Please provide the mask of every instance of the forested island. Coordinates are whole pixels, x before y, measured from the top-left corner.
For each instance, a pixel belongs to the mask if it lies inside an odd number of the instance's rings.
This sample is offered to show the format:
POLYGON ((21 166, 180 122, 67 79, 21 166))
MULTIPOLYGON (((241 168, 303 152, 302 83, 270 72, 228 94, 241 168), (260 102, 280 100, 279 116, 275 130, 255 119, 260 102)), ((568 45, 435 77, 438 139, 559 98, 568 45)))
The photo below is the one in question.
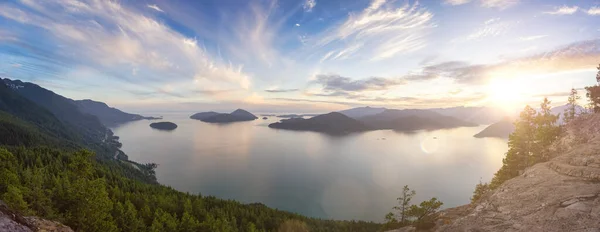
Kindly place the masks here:
POLYGON ((154 123, 151 123, 149 126, 155 129, 162 130, 173 130, 177 128, 178 127, 175 123, 169 122, 158 122, 154 123))
POLYGON ((218 113, 213 111, 196 113, 196 114, 190 116, 191 119, 194 119, 209 123, 228 123, 232 122, 251 121, 259 118, 244 109, 238 109, 230 113, 218 113))

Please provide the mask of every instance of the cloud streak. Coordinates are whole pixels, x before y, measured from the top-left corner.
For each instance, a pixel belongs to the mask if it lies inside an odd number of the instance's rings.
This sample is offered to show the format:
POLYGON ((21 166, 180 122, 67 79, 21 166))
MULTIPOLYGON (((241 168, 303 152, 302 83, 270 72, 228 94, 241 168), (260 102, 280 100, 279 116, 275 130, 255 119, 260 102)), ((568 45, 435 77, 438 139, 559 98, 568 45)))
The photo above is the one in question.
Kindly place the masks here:
POLYGON ((470 64, 466 62, 454 61, 440 63, 423 67, 420 72, 410 74, 405 77, 417 80, 427 80, 439 77, 449 78, 460 84, 482 85, 487 83, 494 78, 509 78, 518 76, 547 74, 551 73, 587 69, 593 69, 597 64, 600 59, 600 39, 594 39, 574 43, 558 48, 548 52, 526 57, 518 58, 495 64, 470 64))
MULTIPOLYGON (((107 70, 102 74, 121 81, 137 82, 139 76, 144 75, 146 84, 159 89, 168 83, 179 87, 178 91, 183 94, 194 89, 194 80, 203 80, 203 83, 211 86, 248 89, 252 78, 243 72, 242 66, 223 62, 216 59, 204 49, 198 46, 196 41, 177 32, 162 23, 139 12, 113 1, 26 1, 28 9, 19 9, 10 4, 1 4, 0 16, 13 21, 40 29, 37 33, 42 34, 55 44, 69 44, 69 53, 63 53, 58 50, 48 53, 55 59, 69 59, 82 67, 90 67, 96 70, 107 70)), ((162 13, 162 9, 155 5, 147 6, 162 13)), ((32 36, 23 32, 20 36, 32 36)), ((14 46, 23 46, 15 43, 14 46)))
POLYGON ((364 79, 358 80, 352 80, 351 78, 338 75, 325 75, 321 74, 317 75, 314 82, 322 86, 325 92, 350 91, 357 92, 364 91, 381 90, 385 90, 391 87, 405 84, 406 82, 402 80, 398 79, 390 79, 378 77, 372 77, 364 79))
POLYGON ((569 15, 573 14, 577 12, 579 8, 578 6, 568 6, 564 5, 566 6, 557 7, 556 6, 554 11, 547 12, 543 12, 546 14, 557 15, 569 15))
POLYGON ((358 13, 351 13, 346 21, 335 28, 330 30, 317 41, 317 47, 326 51, 322 57, 321 62, 329 60, 337 60, 353 58, 359 55, 368 60, 382 60, 394 57, 421 49, 426 46, 426 41, 425 37, 430 29, 436 26, 433 20, 433 13, 422 7, 417 3, 411 5, 407 4, 401 7, 396 7, 386 4, 386 0, 373 0, 369 7, 358 13))
POLYGON ((151 4, 147 5, 147 7, 155 10, 159 12, 164 12, 162 9, 155 4, 151 5, 149 5, 151 4))
POLYGON ((296 88, 292 89, 269 89, 265 90, 265 92, 274 93, 283 93, 296 92, 300 90, 296 88))

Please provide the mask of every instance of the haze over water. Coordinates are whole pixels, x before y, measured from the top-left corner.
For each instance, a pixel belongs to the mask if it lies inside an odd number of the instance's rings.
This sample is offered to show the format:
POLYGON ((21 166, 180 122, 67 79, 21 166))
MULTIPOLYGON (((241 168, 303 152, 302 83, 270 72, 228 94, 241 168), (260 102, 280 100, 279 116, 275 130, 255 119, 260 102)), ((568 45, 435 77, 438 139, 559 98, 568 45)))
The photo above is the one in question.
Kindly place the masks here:
POLYGON ((489 181, 502 164, 502 159, 507 149, 506 139, 486 138, 479 139, 471 137, 486 126, 408 133, 385 130, 353 134, 345 136, 333 136, 312 132, 287 131, 268 128, 267 124, 280 120, 275 117, 263 120, 225 124, 211 124, 189 119, 189 113, 164 114, 164 120, 176 123, 179 127, 172 132, 155 130, 148 126, 152 121, 142 120, 121 125, 112 129, 123 144, 122 150, 133 160, 141 163, 154 162, 158 164, 157 177, 160 183, 171 186, 178 190, 236 200, 245 203, 259 202, 268 206, 313 217, 382 221, 386 213, 392 210, 404 184, 417 191, 413 204, 435 196, 444 203, 444 208, 467 204, 475 186, 480 180, 489 181))

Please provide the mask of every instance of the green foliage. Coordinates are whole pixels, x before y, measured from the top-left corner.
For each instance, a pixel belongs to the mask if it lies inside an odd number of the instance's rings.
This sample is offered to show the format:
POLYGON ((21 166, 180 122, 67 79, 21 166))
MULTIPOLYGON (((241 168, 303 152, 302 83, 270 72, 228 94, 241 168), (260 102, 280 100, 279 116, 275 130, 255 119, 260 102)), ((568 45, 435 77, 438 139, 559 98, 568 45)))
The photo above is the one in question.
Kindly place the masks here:
POLYGON ((431 198, 430 200, 421 202, 418 206, 413 204, 407 211, 407 216, 412 217, 410 218, 415 218, 415 222, 413 223, 417 229, 427 229, 431 228, 435 225, 435 221, 437 218, 435 214, 441 207, 444 204, 436 199, 438 198, 431 198))
POLYGON ((278 230, 278 232, 308 232, 309 230, 305 223, 301 221, 295 220, 288 220, 281 224, 281 225, 278 230))
MULTIPOLYGON (((591 86, 585 87, 586 91, 586 96, 588 99, 589 105, 588 103, 588 108, 592 110, 592 112, 596 113, 600 113, 600 86, 598 85, 593 85, 595 86, 591 86)), ((600 65, 597 67, 598 71, 596 76, 596 80, 599 84, 600 82, 600 65)))
POLYGON ((568 107, 563 114, 564 122, 567 123, 574 119, 577 115, 577 108, 578 104, 577 102, 580 98, 579 94, 578 96, 578 91, 574 88, 572 88, 568 98, 568 107))
POLYGON ((509 137, 508 145, 509 149, 503 161, 503 166, 495 173, 494 177, 489 185, 489 189, 495 189, 505 181, 519 175, 524 169, 537 163, 546 161, 550 159, 551 155, 549 151, 549 147, 556 139, 560 132, 560 127, 556 125, 558 116, 552 114, 549 100, 546 97, 541 104, 539 112, 528 106, 526 106, 515 123, 515 130, 509 137))
POLYGON ((600 113, 600 86, 596 85, 592 86, 585 87, 586 91, 586 96, 588 99, 588 108, 593 111, 592 112, 596 113, 600 113))
POLYGON ((441 207, 444 204, 436 198, 431 198, 430 200, 421 202, 419 205, 411 205, 410 202, 416 193, 414 190, 410 190, 406 184, 403 188, 402 196, 398 198, 399 206, 393 208, 398 211, 400 215, 400 221, 397 220, 397 216, 391 212, 385 215, 385 219, 386 223, 384 224, 382 229, 383 231, 399 228, 411 224, 418 229, 426 230, 431 228, 435 225, 435 221, 437 218, 437 212, 441 207))
POLYGON ((399 203, 399 206, 394 207, 395 210, 397 210, 400 218, 399 223, 404 224, 407 222, 407 217, 406 212, 409 208, 410 206, 410 202, 416 193, 414 190, 410 190, 407 184, 403 188, 402 196, 398 198, 397 199, 399 203))
POLYGON ((487 183, 483 183, 480 181, 476 186, 473 195, 470 200, 471 200, 471 203, 475 203, 479 200, 486 194, 491 191, 490 185, 487 183))
POLYGON ((6 204, 13 209, 20 212, 26 212, 28 208, 27 204, 24 200, 21 191, 18 187, 14 186, 9 186, 6 193, 4 193, 2 197, 6 204))

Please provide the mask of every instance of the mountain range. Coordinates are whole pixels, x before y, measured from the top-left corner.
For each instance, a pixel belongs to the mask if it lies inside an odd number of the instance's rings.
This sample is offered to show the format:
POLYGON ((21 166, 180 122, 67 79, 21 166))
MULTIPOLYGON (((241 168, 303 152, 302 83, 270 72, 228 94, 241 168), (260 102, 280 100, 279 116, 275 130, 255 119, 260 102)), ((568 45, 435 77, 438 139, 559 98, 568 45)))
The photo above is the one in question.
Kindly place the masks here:
POLYGON ((146 119, 150 120, 157 119, 161 119, 156 117, 147 117, 137 114, 133 114, 124 112, 120 110, 109 106, 105 103, 91 100, 89 98, 84 100, 74 100, 75 103, 83 113, 90 114, 96 116, 103 124, 107 126, 111 126, 121 124, 127 122, 141 120, 146 119))
POLYGON ((309 131, 321 132, 331 134, 349 134, 347 133, 366 131, 371 129, 357 120, 347 116, 338 112, 331 112, 331 113, 315 116, 309 119, 299 118, 295 118, 285 119, 280 122, 273 123, 268 125, 271 128, 292 130, 309 131))
POLYGON ((460 120, 451 116, 447 116, 428 110, 413 109, 401 110, 365 107, 361 107, 343 111, 330 113, 313 117, 308 119, 298 118, 287 119, 280 122, 270 124, 269 127, 281 129, 311 131, 322 132, 332 134, 341 134, 373 130, 381 130, 388 129, 400 131, 429 130, 462 127, 476 126, 477 124, 460 120))

